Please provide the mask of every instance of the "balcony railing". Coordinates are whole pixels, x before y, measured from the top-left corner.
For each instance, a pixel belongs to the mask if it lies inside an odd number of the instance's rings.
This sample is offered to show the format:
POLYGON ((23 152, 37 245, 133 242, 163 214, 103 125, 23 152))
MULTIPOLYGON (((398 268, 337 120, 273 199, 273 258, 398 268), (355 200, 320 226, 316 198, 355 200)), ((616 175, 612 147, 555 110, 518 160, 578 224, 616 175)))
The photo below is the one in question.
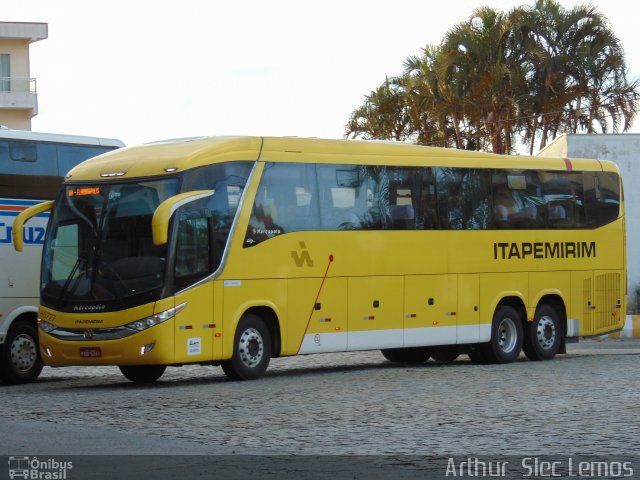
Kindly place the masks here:
POLYGON ((0 77, 0 93, 24 93, 37 94, 36 79, 27 77, 0 77))
POLYGON ((30 118, 38 114, 36 81, 36 78, 18 77, 0 77, 0 110, 26 110, 30 118))

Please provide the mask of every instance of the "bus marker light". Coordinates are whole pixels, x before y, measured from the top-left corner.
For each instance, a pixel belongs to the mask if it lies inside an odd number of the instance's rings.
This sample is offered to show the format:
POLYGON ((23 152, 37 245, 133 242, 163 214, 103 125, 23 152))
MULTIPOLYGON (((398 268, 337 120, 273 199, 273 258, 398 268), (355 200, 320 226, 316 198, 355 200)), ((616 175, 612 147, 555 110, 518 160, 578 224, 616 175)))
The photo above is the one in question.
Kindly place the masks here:
POLYGON ((437 321, 433 321, 432 323, 433 325, 437 325, 440 323, 437 321))
POLYGON ((336 332, 337 331, 340 331, 341 329, 341 327, 335 327, 336 332))
POLYGON ((192 329, 192 325, 182 325, 184 326, 179 326, 179 329, 182 330, 190 330, 192 329))
POLYGON ((331 322, 331 318, 322 318, 318 320, 322 323, 326 323, 331 322))
POLYGON ((375 316, 366 316, 362 319, 366 321, 370 320, 374 320, 375 318, 375 316))
POLYGON ((149 353, 155 346, 155 341, 151 343, 143 346, 142 346, 140 350, 140 354, 141 356, 147 354, 145 353, 149 353))
POLYGON ((221 337, 222 334, 220 333, 216 333, 215 332, 214 337, 218 338, 221 337))
POLYGON ((202 328, 208 329, 209 328, 214 328, 217 326, 214 324, 206 324, 202 325, 202 328))

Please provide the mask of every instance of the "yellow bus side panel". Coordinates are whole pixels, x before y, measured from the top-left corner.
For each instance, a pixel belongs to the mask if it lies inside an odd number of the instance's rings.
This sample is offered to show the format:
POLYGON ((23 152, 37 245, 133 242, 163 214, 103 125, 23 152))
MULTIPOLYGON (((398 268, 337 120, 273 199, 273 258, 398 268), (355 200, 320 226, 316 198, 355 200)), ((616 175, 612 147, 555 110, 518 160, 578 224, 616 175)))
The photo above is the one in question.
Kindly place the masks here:
POLYGON ((210 281, 175 295, 176 305, 186 303, 186 307, 175 316, 175 363, 207 362, 213 359, 213 339, 215 330, 219 326, 215 326, 213 306, 214 305, 213 282, 210 281))
POLYGON ((528 298, 530 303, 527 306, 530 318, 534 315, 536 307, 544 295, 557 295, 561 297, 564 303, 568 313, 570 306, 568 302, 571 292, 571 277, 570 272, 562 271, 550 272, 533 272, 529 274, 529 283, 528 298))
POLYGON ((479 297, 480 293, 480 274, 467 274, 465 275, 458 275, 457 291, 458 295, 457 320, 458 329, 457 334, 457 344, 478 342, 480 338, 480 327, 479 323, 480 319, 479 297))
POLYGON ((348 350, 355 350, 399 347, 403 345, 403 276, 376 276, 372 277, 349 277, 348 286, 349 297, 348 308, 349 327, 348 340, 348 350))
POLYGON ((287 318, 287 279, 266 279, 262 280, 223 280, 223 304, 222 359, 228 359, 232 357, 235 334, 238 323, 243 314, 253 307, 266 307, 271 309, 280 321, 280 326, 282 342, 282 351, 290 351, 288 328, 287 322, 282 320, 287 318))
POLYGON ((456 299, 457 275, 415 275, 405 277, 405 305, 404 312, 405 340, 404 345, 409 347, 447 343, 456 344, 457 310, 456 299))
POLYGON ((287 281, 288 305, 287 332, 288 330, 287 349, 283 351, 283 355, 292 355, 298 353, 306 353, 340 351, 347 350, 348 319, 347 314, 347 278, 328 278, 323 283, 322 278, 309 278, 305 279, 295 278, 287 281))

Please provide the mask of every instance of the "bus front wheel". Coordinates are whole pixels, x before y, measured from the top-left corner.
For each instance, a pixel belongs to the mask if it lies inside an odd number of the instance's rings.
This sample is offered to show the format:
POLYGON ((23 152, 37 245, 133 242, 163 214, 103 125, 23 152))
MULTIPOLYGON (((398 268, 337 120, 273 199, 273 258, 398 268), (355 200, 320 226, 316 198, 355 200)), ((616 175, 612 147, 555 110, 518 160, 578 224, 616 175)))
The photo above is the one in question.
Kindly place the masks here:
POLYGON ((234 380, 249 380, 259 378, 266 370, 269 364, 271 356, 271 337, 268 329, 262 319, 256 315, 252 314, 246 314, 241 319, 235 334, 232 358, 221 363, 222 369, 228 377, 234 380))
POLYGON ((152 383, 159 379, 162 376, 166 369, 166 365, 140 365, 138 366, 121 366, 119 367, 122 374, 129 380, 136 383, 152 383))
POLYGON ((0 379, 8 384, 16 384, 32 382, 36 380, 43 368, 43 364, 38 351, 38 338, 36 326, 27 321, 19 320, 10 328, 4 344, 0 345, 0 379))
POLYGON ((523 350, 528 359, 533 360, 549 360, 553 358, 559 350, 561 341, 561 326, 559 317, 555 309, 548 305, 541 305, 536 312, 533 322, 528 323, 524 338, 523 350))
POLYGON ((431 356, 432 350, 426 347, 414 347, 412 348, 404 348, 384 349, 380 350, 382 354, 388 361, 396 363, 404 363, 421 364, 427 362, 431 356))

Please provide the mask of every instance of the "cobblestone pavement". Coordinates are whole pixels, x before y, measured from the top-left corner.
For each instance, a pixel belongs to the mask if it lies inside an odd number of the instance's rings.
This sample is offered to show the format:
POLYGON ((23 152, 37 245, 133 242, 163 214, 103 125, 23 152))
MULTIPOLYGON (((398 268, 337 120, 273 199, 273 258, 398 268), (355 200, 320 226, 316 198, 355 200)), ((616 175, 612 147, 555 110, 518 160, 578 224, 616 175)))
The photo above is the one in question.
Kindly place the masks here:
POLYGON ((611 340, 598 342, 590 341, 570 346, 570 352, 549 362, 518 361, 509 365, 472 365, 465 355, 449 365, 431 362, 418 366, 390 364, 377 352, 359 352, 274 359, 264 379, 248 382, 230 382, 218 367, 192 366, 168 369, 160 381, 148 387, 127 382, 116 367, 45 368, 40 380, 32 385, 0 386, 4 422, 38 422, 48 429, 95 428, 117 432, 133 432, 151 439, 184 440, 208 453, 291 454, 527 455, 563 454, 567 455, 636 453, 640 420, 640 339, 611 340))

